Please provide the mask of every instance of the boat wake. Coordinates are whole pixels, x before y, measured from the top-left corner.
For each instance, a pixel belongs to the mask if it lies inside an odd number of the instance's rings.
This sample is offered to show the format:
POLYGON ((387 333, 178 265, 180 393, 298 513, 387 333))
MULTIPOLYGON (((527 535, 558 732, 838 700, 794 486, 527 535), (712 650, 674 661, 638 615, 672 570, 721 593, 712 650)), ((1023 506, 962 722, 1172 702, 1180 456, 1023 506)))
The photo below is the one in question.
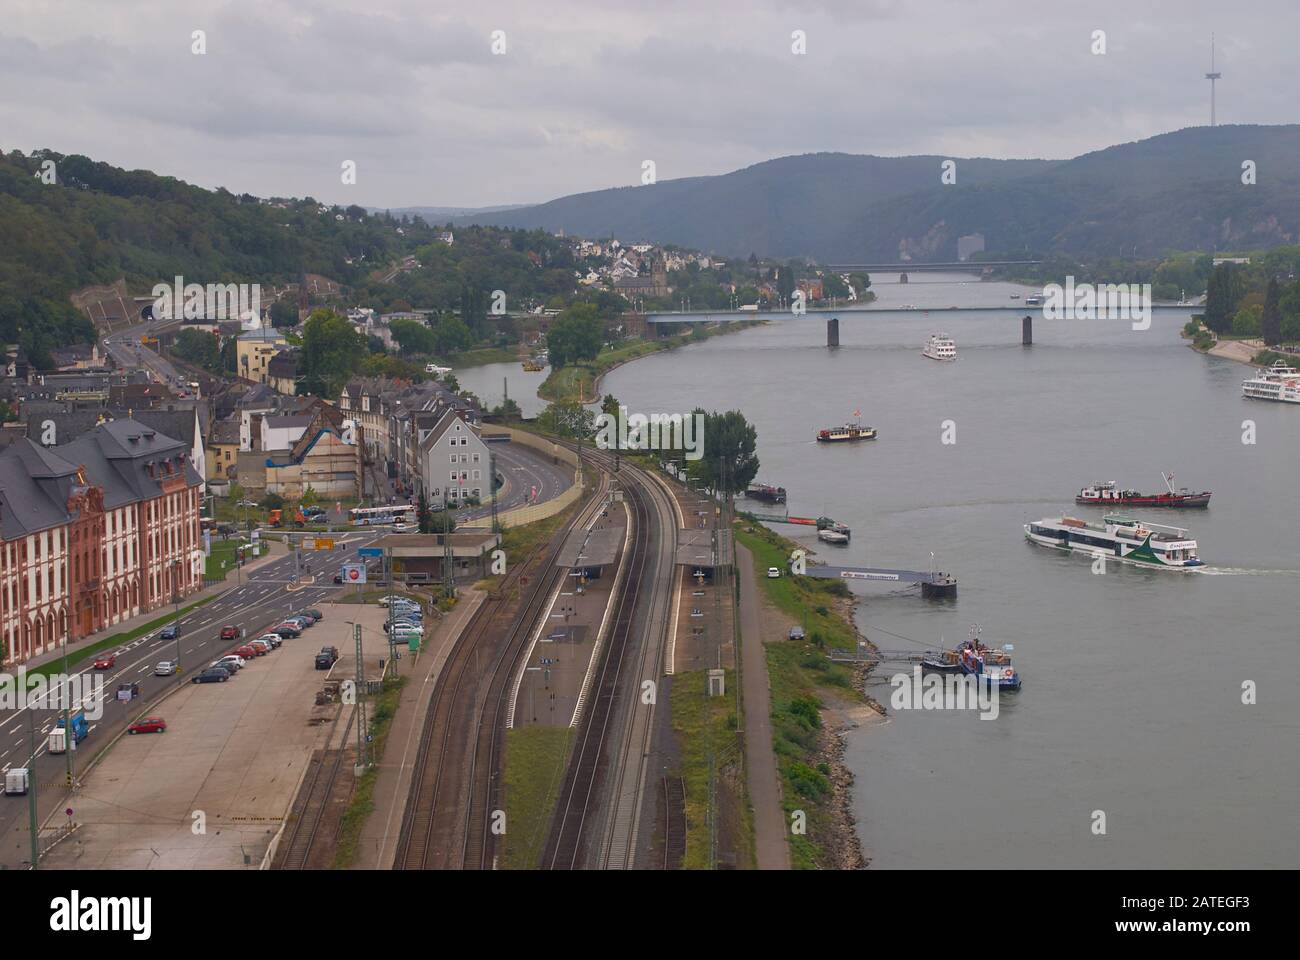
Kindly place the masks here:
POLYGON ((1193 572, 1203 575, 1246 576, 1285 576, 1300 577, 1300 570, 1292 569, 1261 569, 1212 567, 1193 568, 1193 572))

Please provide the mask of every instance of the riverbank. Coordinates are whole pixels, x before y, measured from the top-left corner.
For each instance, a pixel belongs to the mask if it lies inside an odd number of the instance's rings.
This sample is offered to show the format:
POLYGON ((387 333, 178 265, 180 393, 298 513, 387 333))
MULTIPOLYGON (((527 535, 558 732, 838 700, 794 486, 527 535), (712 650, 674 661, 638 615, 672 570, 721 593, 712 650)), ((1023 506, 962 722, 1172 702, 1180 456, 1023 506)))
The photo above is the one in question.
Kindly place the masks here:
POLYGON ((772 736, 783 793, 782 802, 791 831, 789 837, 791 866, 797 869, 860 869, 868 865, 857 833, 852 807, 854 776, 844 760, 848 731, 864 723, 878 719, 862 690, 861 678, 852 666, 829 660, 830 649, 855 650, 860 636, 851 619, 856 600, 841 581, 784 576, 770 579, 765 571, 772 566, 785 571, 790 552, 800 546, 756 522, 741 518, 735 525, 736 541, 750 550, 764 598, 764 645, 771 691, 772 736), (789 629, 796 625, 803 627, 804 639, 789 639, 789 629))
POLYGON ((749 328, 763 322, 760 318, 752 321, 747 319, 697 328, 688 334, 662 338, 640 340, 603 351, 592 361, 553 368, 536 392, 542 399, 552 402, 565 401, 587 403, 598 402, 601 396, 601 382, 607 373, 636 359, 666 350, 670 350, 695 342, 701 342, 712 337, 749 328))

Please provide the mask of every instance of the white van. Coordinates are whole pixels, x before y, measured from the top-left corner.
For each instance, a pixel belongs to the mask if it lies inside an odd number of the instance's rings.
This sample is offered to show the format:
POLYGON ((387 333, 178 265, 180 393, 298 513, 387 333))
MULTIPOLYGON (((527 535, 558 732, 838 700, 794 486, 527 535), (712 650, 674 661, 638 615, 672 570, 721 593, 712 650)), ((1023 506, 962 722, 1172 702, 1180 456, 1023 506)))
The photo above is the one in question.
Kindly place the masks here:
POLYGON ((11 768, 5 773, 4 790, 5 795, 25 795, 29 788, 29 777, 28 768, 11 768))

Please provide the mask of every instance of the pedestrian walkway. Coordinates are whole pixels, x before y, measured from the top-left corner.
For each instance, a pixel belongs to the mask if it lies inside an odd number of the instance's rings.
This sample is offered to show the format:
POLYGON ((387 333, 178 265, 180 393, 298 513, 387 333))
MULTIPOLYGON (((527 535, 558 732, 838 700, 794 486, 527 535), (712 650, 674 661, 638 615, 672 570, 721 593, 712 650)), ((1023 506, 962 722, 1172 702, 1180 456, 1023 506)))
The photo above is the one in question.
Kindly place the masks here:
MULTIPOLYGON (((154 610, 123 621, 67 645, 67 655, 72 656, 79 651, 108 638, 123 633, 128 634, 154 621, 167 616, 176 609, 171 605, 165 605, 154 610)), ((226 580, 184 597, 180 605, 183 610, 199 601, 218 596, 237 585, 233 574, 226 580)), ((242 577, 245 583, 249 574, 263 566, 285 556, 285 549, 280 545, 272 546, 270 541, 262 541, 268 546, 266 555, 242 567, 242 577)), ((64 658, 64 648, 60 647, 51 652, 32 657, 20 664, 29 671, 44 664, 64 658)))
POLYGON ((781 789, 773 745, 770 690, 762 633, 761 602, 754 570, 753 556, 746 546, 736 543, 736 553, 740 576, 742 690, 744 711, 748 790, 754 817, 756 860, 759 870, 791 869, 781 789))
POLYGON ((372 797, 373 807, 362 828, 352 869, 391 869, 395 859, 397 844, 422 732, 435 683, 455 643, 486 595, 477 589, 461 589, 459 602, 448 615, 439 621, 421 652, 415 658, 405 657, 399 663, 399 673, 407 677, 387 738, 383 757, 380 761, 372 797))

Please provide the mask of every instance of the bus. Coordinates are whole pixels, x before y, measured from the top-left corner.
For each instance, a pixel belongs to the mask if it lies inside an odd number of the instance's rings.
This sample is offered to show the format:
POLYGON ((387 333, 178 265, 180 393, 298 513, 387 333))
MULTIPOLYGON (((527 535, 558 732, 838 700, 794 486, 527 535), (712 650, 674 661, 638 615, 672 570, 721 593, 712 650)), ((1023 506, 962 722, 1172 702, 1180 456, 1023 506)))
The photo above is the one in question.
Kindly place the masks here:
POLYGON ((385 524, 391 524, 397 522, 412 522, 416 520, 417 510, 415 506, 410 504, 394 504, 382 506, 353 508, 348 512, 353 525, 359 526, 385 524))

